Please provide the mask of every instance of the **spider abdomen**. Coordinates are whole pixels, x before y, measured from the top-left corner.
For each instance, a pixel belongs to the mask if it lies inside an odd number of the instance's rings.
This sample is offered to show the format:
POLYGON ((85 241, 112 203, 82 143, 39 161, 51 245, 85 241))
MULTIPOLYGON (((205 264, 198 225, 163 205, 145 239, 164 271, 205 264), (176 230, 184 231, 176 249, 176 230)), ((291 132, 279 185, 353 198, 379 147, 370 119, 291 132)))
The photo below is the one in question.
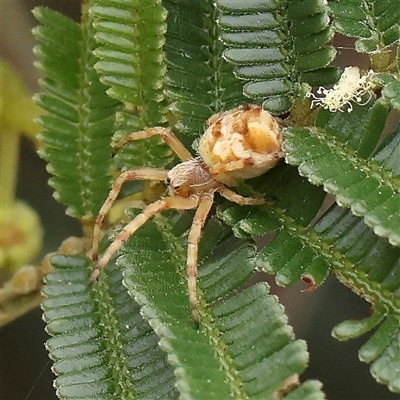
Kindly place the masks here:
POLYGON ((244 105, 233 110, 215 115, 208 120, 209 127, 199 141, 199 151, 200 155, 209 168, 210 175, 215 179, 230 186, 234 186, 239 179, 246 179, 259 176, 273 167, 283 155, 281 148, 282 142, 282 131, 277 119, 257 105, 244 105))

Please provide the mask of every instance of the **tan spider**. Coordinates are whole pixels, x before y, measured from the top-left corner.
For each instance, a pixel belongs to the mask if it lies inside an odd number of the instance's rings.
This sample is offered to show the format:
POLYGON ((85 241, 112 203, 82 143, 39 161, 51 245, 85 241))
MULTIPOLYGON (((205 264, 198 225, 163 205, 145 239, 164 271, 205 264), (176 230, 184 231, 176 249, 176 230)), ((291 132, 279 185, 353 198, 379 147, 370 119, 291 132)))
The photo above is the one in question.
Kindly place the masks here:
POLYGON ((112 257, 130 237, 156 213, 169 209, 183 210, 196 209, 193 221, 188 238, 187 271, 189 299, 194 321, 197 325, 200 319, 198 310, 196 285, 198 246, 203 225, 212 206, 215 192, 217 192, 228 200, 241 205, 259 205, 264 203, 264 199, 244 197, 230 190, 227 186, 234 186, 239 180, 258 176, 272 168, 283 155, 281 148, 282 136, 279 124, 269 113, 255 105, 244 105, 233 110, 214 115, 207 121, 208 127, 201 139, 198 148, 199 156, 194 158, 172 132, 166 128, 156 127, 130 134, 116 145, 116 151, 128 142, 160 135, 182 161, 170 170, 151 168, 132 169, 122 173, 113 183, 112 188, 95 221, 93 236, 92 258, 95 262, 91 280, 96 280, 102 270, 112 257), (98 261, 98 247, 101 236, 101 230, 105 217, 115 201, 124 182, 137 179, 146 180, 166 181, 169 189, 169 196, 160 199, 146 206, 141 213, 126 225, 98 261))

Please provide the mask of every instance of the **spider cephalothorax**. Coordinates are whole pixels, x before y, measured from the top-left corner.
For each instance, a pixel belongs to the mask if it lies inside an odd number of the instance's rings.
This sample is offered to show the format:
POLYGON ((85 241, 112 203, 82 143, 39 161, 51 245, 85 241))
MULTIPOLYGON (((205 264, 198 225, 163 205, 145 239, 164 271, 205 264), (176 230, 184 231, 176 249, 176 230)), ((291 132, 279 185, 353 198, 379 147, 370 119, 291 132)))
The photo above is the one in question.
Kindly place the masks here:
POLYGON ((189 297, 193 318, 197 324, 200 319, 197 304, 196 282, 198 245, 203 225, 212 206, 215 192, 217 192, 228 200, 241 205, 259 205, 264 203, 264 199, 243 197, 229 189, 226 185, 233 186, 241 179, 246 179, 258 176, 272 168, 283 155, 281 148, 282 136, 279 124, 275 118, 256 105, 245 105, 232 110, 214 115, 208 121, 208 127, 199 142, 198 148, 199 156, 194 158, 170 130, 160 127, 150 128, 144 131, 134 132, 117 144, 116 150, 130 141, 148 138, 155 135, 160 135, 182 161, 170 170, 151 168, 139 168, 123 172, 114 182, 112 188, 95 221, 91 254, 95 262, 91 280, 96 280, 103 268, 124 243, 132 235, 150 218, 157 213, 167 209, 187 210, 196 209, 188 240, 187 270, 189 297), (101 229, 106 215, 115 201, 124 182, 133 179, 166 181, 169 189, 169 196, 160 199, 146 206, 143 211, 125 226, 98 260, 98 246, 101 236, 101 229))
POLYGON ((200 157, 196 157, 178 164, 170 170, 167 174, 166 182, 169 188, 169 194, 172 196, 188 197, 201 191, 207 191, 212 188, 217 189, 217 187, 222 185, 216 181, 212 177, 207 166, 200 157))

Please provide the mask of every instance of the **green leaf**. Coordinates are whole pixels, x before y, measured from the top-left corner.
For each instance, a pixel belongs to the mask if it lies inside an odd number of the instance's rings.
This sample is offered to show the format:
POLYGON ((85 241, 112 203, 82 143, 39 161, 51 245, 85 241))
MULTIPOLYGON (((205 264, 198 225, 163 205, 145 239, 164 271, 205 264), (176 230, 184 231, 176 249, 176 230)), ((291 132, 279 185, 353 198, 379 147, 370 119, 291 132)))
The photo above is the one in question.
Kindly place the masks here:
POLYGON ((387 136, 375 153, 372 159, 379 162, 391 175, 397 182, 398 178, 400 175, 400 159, 399 155, 400 143, 400 121, 398 121, 392 132, 387 135, 387 136))
MULTIPOLYGON (((302 278, 309 284, 309 289, 320 284, 331 269, 340 281, 372 304, 378 311, 370 319, 346 322, 340 325, 342 333, 336 328, 335 333, 343 339, 359 336, 376 326, 384 319, 390 321, 394 318, 396 323, 383 323, 378 328, 376 337, 371 343, 367 342, 360 350, 360 358, 365 362, 377 361, 371 365, 371 372, 377 381, 388 385, 390 390, 398 391, 396 379, 392 372, 398 369, 398 360, 393 356, 397 350, 397 337, 391 335, 391 329, 397 331, 400 306, 398 294, 400 286, 400 249, 389 244, 387 240, 376 236, 361 218, 355 216, 348 210, 335 205, 319 217, 318 221, 306 230, 302 229, 311 222, 312 216, 311 210, 318 209, 319 204, 304 183, 300 186, 295 185, 296 174, 290 179, 288 173, 291 169, 286 168, 270 170, 265 183, 274 199, 274 203, 256 209, 233 206, 221 208, 219 214, 225 222, 233 226, 234 232, 239 235, 277 232, 273 238, 256 257, 256 264, 259 268, 276 275, 277 284, 286 285, 296 282, 302 278), (308 219, 301 213, 314 198, 314 207, 309 206, 308 219), (287 200, 294 197, 296 191, 303 201, 291 202, 287 200), (286 183, 279 191, 279 181, 286 183), (381 371, 376 365, 384 366, 381 371), (382 334, 377 335, 382 328, 382 334), (293 192, 287 191, 289 187, 293 192)), ((397 134, 391 133, 376 154, 386 149, 385 155, 380 155, 395 171, 398 166, 398 159, 393 152, 393 144, 397 139, 397 134)))
MULTIPOLYGON (((93 16, 93 28, 95 37, 99 45, 93 52, 99 60, 95 65, 95 69, 99 73, 101 82, 108 87, 107 94, 125 104, 125 110, 117 115, 118 127, 117 137, 122 137, 131 132, 139 131, 152 126, 165 126, 167 122, 167 107, 163 90, 166 70, 163 46, 165 42, 166 22, 167 13, 159 0, 153 0, 142 3, 135 1, 95 0, 89 14, 93 16)), ((161 145, 162 141, 158 136, 153 138, 128 144, 117 154, 116 161, 127 167, 142 166, 164 167, 171 163, 174 156, 167 146, 161 145)))
POLYGON ((221 37, 227 47, 223 56, 236 67, 235 72, 238 77, 247 81, 244 90, 246 96, 257 102, 263 102, 263 107, 275 114, 281 114, 289 110, 295 97, 304 81, 314 85, 331 84, 336 82, 340 74, 336 67, 327 67, 335 57, 336 50, 327 44, 333 39, 333 32, 330 27, 325 4, 322 0, 288 1, 288 7, 286 11, 275 1, 266 2, 246 3, 246 7, 235 1, 220 0, 216 2, 221 14, 219 22, 222 32, 221 37), (282 22, 287 19, 287 23, 282 22))
POLYGON ((321 249, 335 267, 334 271, 341 280, 354 291, 359 293, 371 303, 383 306, 387 312, 400 314, 399 304, 397 292, 400 286, 400 249, 389 244, 387 240, 376 236, 371 229, 365 224, 361 218, 355 216, 348 210, 333 205, 316 224, 314 228, 320 238, 321 249), (328 248, 332 248, 332 253, 326 252, 328 248))
POLYGON ((359 355, 361 361, 368 362, 372 362, 371 367, 371 373, 377 381, 388 386, 391 391, 399 393, 400 391, 400 383, 396 371, 398 370, 400 362, 397 356, 400 350, 400 325, 398 316, 389 315, 377 330, 365 344, 360 348, 359 355))
POLYGON ((94 53, 101 59, 96 64, 96 70, 101 74, 103 83, 110 87, 108 94, 112 97, 129 102, 138 107, 153 106, 148 112, 147 118, 151 121, 161 117, 157 115, 161 109, 159 103, 162 98, 162 81, 165 70, 163 63, 164 55, 162 49, 166 27, 166 12, 158 0, 147 2, 145 6, 137 2, 121 2, 110 0, 99 0, 92 6, 90 11, 94 18, 95 38, 101 46, 94 53))
POLYGON ((39 136, 41 146, 39 153, 48 163, 47 169, 53 176, 50 181, 55 190, 55 198, 68 206, 67 212, 72 216, 83 218, 94 218, 98 211, 108 191, 109 179, 108 174, 111 155, 110 139, 114 128, 114 116, 118 105, 105 94, 105 89, 99 81, 93 66, 95 60, 92 55, 94 42, 91 36, 90 19, 81 27, 67 18, 46 8, 38 7, 32 12, 42 25, 34 29, 34 36, 41 43, 34 48, 37 58, 36 65, 45 75, 41 83, 44 92, 35 96, 36 102, 49 113, 38 119, 44 129, 39 136))
POLYGON ((120 270, 113 264, 109 264, 98 282, 90 286, 89 280, 91 272, 90 260, 80 256, 71 256, 55 255, 52 260, 55 271, 46 277, 46 285, 43 290, 44 300, 42 304, 47 330, 51 337, 46 345, 54 362, 53 370, 58 377, 55 382, 58 397, 65 399, 91 399, 95 398, 108 399, 146 399, 159 397, 168 398, 176 398, 175 380, 172 369, 167 362, 167 358, 158 345, 159 339, 140 315, 138 305, 128 295, 126 290, 122 285, 122 276, 120 270))
MULTIPOLYGON (((121 248, 118 264, 123 269, 125 290, 120 273, 112 261, 96 283, 89 285, 89 261, 81 257, 56 256, 53 261, 57 272, 49 277, 43 306, 51 337, 48 347, 55 361, 59 397, 74 398, 254 398, 323 399, 320 382, 310 381, 298 385, 298 375, 304 371, 309 358, 304 343, 295 339, 281 306, 265 284, 247 285, 257 268, 275 274, 278 284, 286 286, 304 279, 310 289, 322 283, 329 272, 380 311, 367 320, 342 323, 342 336, 354 337, 376 327, 373 337, 360 349, 360 359, 370 363, 373 376, 394 391, 400 391, 398 379, 400 260, 400 237, 399 124, 382 140, 382 133, 390 106, 398 109, 398 81, 389 74, 374 74, 378 89, 364 105, 355 105, 351 113, 320 112, 313 128, 286 128, 285 143, 286 159, 300 169, 282 163, 266 174, 234 188, 245 196, 264 196, 268 202, 260 207, 245 207, 218 200, 217 214, 233 231, 214 217, 205 226, 199 252, 199 307, 202 319, 200 329, 195 331, 188 300, 186 270, 186 234, 194 214, 169 212, 148 222, 121 248), (323 187, 354 212, 336 206, 320 210, 325 195, 323 187), (269 243, 258 251, 248 239, 270 233, 269 243)), ((62 201, 74 207, 75 216, 94 216, 107 192, 111 134, 118 129, 116 137, 154 125, 171 126, 188 147, 202 131, 210 115, 246 102, 245 96, 277 114, 290 110, 293 100, 310 85, 326 85, 337 81, 338 69, 330 65, 336 51, 329 45, 334 32, 328 19, 326 1, 316 0, 279 2, 274 0, 217 1, 169 0, 152 0, 146 3, 134 0, 95 0, 81 27, 54 13, 39 8, 43 26, 35 31, 42 45, 36 49, 46 76, 41 85, 46 92, 39 100, 51 114, 41 117, 46 130, 42 135, 50 170, 54 173, 62 201), (95 172, 83 175, 82 156, 89 157, 90 166, 99 152, 95 172), (86 148, 88 142, 101 139, 97 153, 86 148), (86 118, 94 136, 81 136, 86 118), (104 90, 118 102, 106 98, 104 90)), ((387 1, 353 1, 348 13, 356 22, 362 12, 378 26, 379 36, 359 37, 357 44, 372 52, 376 43, 390 43, 397 34, 396 14, 387 1)), ((171 150, 155 138, 128 145, 115 159, 118 167, 165 166, 172 161, 171 150)), ((289 124, 296 124, 296 115, 292 115, 289 124)), ((108 237, 115 231, 113 227, 105 233, 108 237)))
POLYGON ((400 392, 400 388, 398 378, 394 372, 400 367, 400 361, 397 356, 399 349, 399 333, 400 303, 399 299, 400 277, 400 248, 391 246, 385 239, 377 237, 363 222, 360 218, 354 216, 350 212, 337 206, 333 206, 318 222, 315 227, 325 248, 331 247, 333 251, 330 257, 334 267, 333 271, 340 281, 373 304, 374 312, 371 317, 358 321, 345 321, 334 328, 333 335, 341 340, 345 340, 362 335, 376 326, 383 320, 369 340, 361 348, 359 352, 360 360, 371 364, 371 373, 378 382, 388 385, 389 389, 395 392, 400 392))
POLYGON ((400 20, 400 2, 397 0, 337 0, 328 3, 333 19, 333 23, 336 31, 344 35, 357 38, 355 45, 357 51, 363 53, 373 53, 397 41, 400 36, 399 24, 400 20))
MULTIPOLYGON (((285 143, 286 159, 290 164, 299 166, 299 172, 308 178, 312 183, 323 186, 328 193, 335 194, 338 204, 345 207, 350 207, 354 215, 363 216, 367 225, 371 226, 377 235, 388 238, 390 243, 396 245, 400 245, 400 197, 398 180, 379 160, 366 160, 362 158, 350 146, 345 148, 341 139, 350 133, 338 130, 333 124, 329 124, 325 130, 293 128, 287 129, 285 133, 285 143), (332 137, 330 133, 335 133, 336 137, 332 137)), ((379 135, 375 130, 366 130, 362 123, 351 132, 356 137, 362 132, 366 133, 365 140, 359 140, 360 155, 367 154, 376 142, 379 135)), ((357 146, 352 138, 353 146, 357 146)))
MULTIPOLYGON (((398 355, 400 351, 400 332, 398 329, 391 341, 380 356, 372 363, 370 370, 372 375, 379 383, 386 384, 390 390, 396 393, 400 393, 400 383, 399 378, 397 372, 400 366, 398 355)), ((397 326, 399 326, 399 319, 397 319, 397 326)))
POLYGON ((384 129, 389 110, 387 106, 382 101, 377 101, 362 105, 355 104, 351 112, 340 112, 330 113, 324 110, 318 115, 316 123, 317 127, 323 128, 330 135, 345 143, 349 147, 348 151, 353 151, 363 158, 369 157, 376 147, 384 129))
POLYGON ((157 217, 157 225, 150 221, 127 242, 118 262, 124 271, 126 286, 142 307, 139 315, 139 306, 128 295, 121 283, 121 269, 110 263, 101 275, 99 281, 90 285, 89 281, 91 270, 89 260, 80 256, 53 256, 54 273, 48 275, 43 293, 45 298, 42 306, 50 338, 46 346, 55 362, 54 371, 58 377, 55 383, 59 397, 65 398, 142 398, 177 398, 175 386, 183 398, 272 398, 279 391, 289 391, 288 398, 294 398, 299 393, 308 393, 310 398, 323 399, 320 382, 309 381, 297 386, 297 377, 307 365, 308 355, 303 341, 296 340, 276 297, 269 294, 267 285, 260 283, 241 291, 236 290, 255 272, 251 259, 256 251, 252 244, 230 238, 226 227, 213 218, 207 225, 200 253, 208 255, 201 263, 199 278, 201 295, 200 308, 202 319, 200 330, 196 330, 191 319, 184 268, 176 267, 177 260, 185 261, 183 239, 179 237, 191 221, 185 215, 178 217, 173 213, 169 218, 157 217), (211 256, 208 249, 215 247, 215 239, 219 244, 211 256))
POLYGON ((336 53, 335 48, 329 44, 333 38, 334 32, 329 23, 329 19, 325 2, 321 0, 309 0, 305 1, 293 0, 289 0, 288 15, 290 31, 290 36, 293 41, 294 59, 294 66, 300 74, 299 77, 300 82, 306 82, 313 86, 329 85, 335 83, 339 77, 339 69, 329 65, 335 59, 336 53))
POLYGON ((360 320, 350 320, 342 322, 333 329, 332 335, 336 338, 343 341, 358 337, 365 333, 369 331, 382 321, 384 315, 383 310, 379 310, 379 311, 375 309, 373 315, 367 318, 360 320))
POLYGON ((375 74, 373 79, 376 81, 378 85, 382 87, 382 100, 390 106, 400 111, 400 81, 392 75, 386 74, 375 74))
POLYGON ((387 385, 391 391, 400 393, 400 382, 397 372, 400 366, 400 360, 398 356, 400 349, 400 323, 399 314, 386 316, 381 310, 374 309, 374 314, 370 317, 360 321, 345 321, 334 328, 333 335, 341 340, 347 340, 354 337, 357 337, 364 333, 369 331, 384 319, 384 321, 370 338, 359 350, 359 356, 360 360, 368 363, 372 363, 370 368, 372 376, 380 383, 387 385))
MULTIPOLYGON (((260 258, 264 254, 268 255, 267 262, 270 267, 269 271, 276 273, 278 282, 282 281, 281 271, 290 271, 290 267, 300 260, 297 268, 303 268, 307 264, 306 253, 313 250, 321 263, 326 265, 325 269, 331 266, 336 277, 345 285, 374 305, 375 313, 369 318, 359 321, 345 321, 335 328, 334 335, 343 341, 363 334, 376 326, 383 320, 373 337, 360 349, 360 360, 367 362, 375 361, 371 364, 371 373, 378 382, 388 385, 389 389, 395 392, 399 392, 398 378, 394 372, 399 368, 398 350, 400 304, 398 295, 400 287, 400 248, 391 246, 386 240, 376 236, 370 228, 364 224, 361 218, 352 215, 350 211, 334 205, 316 223, 313 230, 297 237, 292 233, 295 232, 293 221, 289 226, 293 229, 282 229, 276 236, 260 253, 260 258)), ((312 284, 319 283, 312 274, 303 278, 310 278, 312 284)), ((310 258, 315 262, 316 258, 310 258)))
MULTIPOLYGON (((130 293, 142 307, 142 314, 159 336, 161 346, 167 353, 177 378, 177 387, 183 397, 198 398, 240 398, 246 397, 271 398, 276 391, 284 388, 286 379, 304 370, 308 359, 303 341, 296 341, 276 297, 269 295, 266 284, 258 284, 240 292, 235 292, 254 273, 254 266, 251 260, 255 253, 254 247, 245 241, 221 239, 226 236, 226 228, 215 220, 210 220, 211 226, 205 229, 201 246, 214 247, 216 231, 220 232, 219 244, 210 256, 200 262, 199 277, 200 297, 199 308, 202 319, 199 331, 194 329, 188 301, 185 273, 185 247, 182 240, 173 234, 176 217, 171 220, 157 216, 157 225, 150 221, 136 233, 126 244, 118 262, 124 271, 126 285, 130 293), (213 232, 213 236, 208 237, 208 232, 213 232)), ((323 398, 316 383, 311 390, 317 398, 323 398)))
POLYGON ((360 349, 359 354, 360 360, 368 363, 374 360, 382 354, 384 350, 388 347, 392 340, 395 339, 398 334, 399 328, 399 322, 397 318, 392 316, 385 318, 385 319, 378 329, 360 349))
POLYGON ((223 59, 223 45, 218 40, 219 29, 217 22, 219 15, 211 0, 194 2, 190 0, 167 0, 163 2, 169 14, 165 47, 167 68, 165 92, 171 104, 170 108, 177 120, 175 125, 180 134, 180 138, 188 145, 196 138, 203 133, 206 120, 215 113, 234 108, 246 101, 243 95, 243 83, 233 75, 233 67, 223 59))
POLYGON ((315 237, 307 234, 307 230, 318 211, 324 198, 324 194, 320 187, 313 186, 305 179, 300 177, 293 168, 286 166, 276 168, 263 177, 258 179, 256 187, 264 191, 267 198, 271 196, 275 202, 261 207, 247 207, 232 205, 220 208, 218 214, 223 221, 232 226, 235 235, 241 237, 277 232, 272 240, 259 253, 256 258, 256 264, 259 269, 276 275, 276 282, 282 286, 292 285, 302 279, 313 285, 320 285, 325 279, 329 270, 329 262, 316 249, 315 237), (293 197, 301 198, 301 201, 292 202, 293 197))

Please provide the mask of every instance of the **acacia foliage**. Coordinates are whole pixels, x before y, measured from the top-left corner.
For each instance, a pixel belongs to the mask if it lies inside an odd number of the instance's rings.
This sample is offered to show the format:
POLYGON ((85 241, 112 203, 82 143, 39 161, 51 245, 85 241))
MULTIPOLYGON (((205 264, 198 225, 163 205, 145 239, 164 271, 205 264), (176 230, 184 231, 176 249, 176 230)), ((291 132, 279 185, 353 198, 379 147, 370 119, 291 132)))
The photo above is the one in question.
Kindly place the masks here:
MULTIPOLYGON (((79 25, 48 9, 38 8, 33 12, 41 25, 36 28, 38 65, 45 75, 37 101, 49 113, 41 118, 43 128, 41 154, 47 162, 56 196, 87 227, 105 199, 111 178, 121 166, 167 167, 174 160, 170 150, 155 138, 128 146, 115 159, 111 154, 112 136, 159 125, 171 127, 188 147, 201 134, 207 117, 246 102, 259 103, 273 113, 287 116, 284 140, 286 163, 238 188, 245 195, 261 194, 272 200, 259 208, 220 203, 215 216, 206 226, 200 248, 199 305, 202 321, 199 332, 193 328, 187 297, 185 271, 186 235, 192 215, 166 214, 149 223, 125 244, 117 261, 124 279, 112 261, 96 285, 89 285, 90 262, 82 256, 57 256, 52 259, 56 272, 47 278, 43 308, 51 337, 47 346, 53 359, 58 395, 62 398, 150 398, 154 397, 217 398, 324 398, 318 381, 301 382, 299 376, 307 366, 308 354, 304 342, 295 339, 283 309, 264 283, 238 291, 257 269, 274 274, 278 285, 287 286, 304 279, 312 287, 322 284, 330 272, 374 306, 375 314, 361 323, 345 322, 333 331, 340 340, 355 337, 377 326, 376 332, 359 351, 361 360, 371 363, 372 376, 398 393, 399 348, 400 226, 400 189, 399 124, 381 141, 390 108, 398 108, 400 93, 397 77, 399 61, 395 53, 374 77, 378 90, 363 104, 352 106, 352 112, 310 114, 304 94, 310 87, 335 83, 340 70, 332 65, 336 52, 330 41, 336 31, 348 36, 356 35, 342 11, 355 2, 294 1, 254 0, 240 3, 236 1, 151 0, 146 3, 134 0, 92 0, 84 5, 82 21, 79 25), (253 247, 252 236, 272 233, 272 240, 260 250, 253 247), (326 192, 336 195, 336 204, 326 211, 319 212, 326 192)), ((376 51, 389 52, 399 18, 377 19, 390 14, 392 2, 361 1, 355 19, 369 15, 371 22, 356 46, 376 61, 376 51)), ((118 225, 107 232, 110 237, 118 225)))

